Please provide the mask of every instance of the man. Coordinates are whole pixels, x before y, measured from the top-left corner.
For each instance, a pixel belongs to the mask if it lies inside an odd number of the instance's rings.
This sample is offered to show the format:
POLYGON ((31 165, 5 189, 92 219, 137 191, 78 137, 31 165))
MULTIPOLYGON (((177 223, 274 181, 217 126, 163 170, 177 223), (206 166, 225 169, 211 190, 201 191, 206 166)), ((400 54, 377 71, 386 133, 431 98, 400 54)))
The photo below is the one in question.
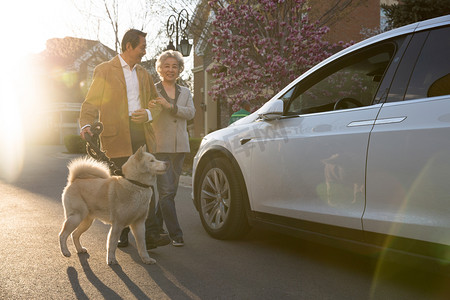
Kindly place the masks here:
POLYGON ((242 101, 240 105, 242 109, 232 114, 229 121, 229 125, 242 118, 250 114, 250 110, 251 110, 249 101, 244 100, 246 101, 242 101))
MULTIPOLYGON (((104 129, 100 137, 102 147, 106 154, 120 168, 134 152, 145 143, 149 152, 154 152, 156 147, 154 133, 150 122, 160 113, 162 107, 153 105, 151 109, 146 109, 150 101, 158 97, 152 78, 144 68, 138 64, 146 53, 146 33, 135 29, 131 29, 125 33, 122 42, 122 53, 111 60, 100 64, 95 68, 92 84, 82 105, 80 116, 81 135, 84 140, 86 134, 92 135, 90 125, 98 119, 103 123, 104 129)), ((146 221, 146 234, 147 250, 169 244, 171 240, 166 236, 160 236, 155 219, 155 198, 153 194, 150 204, 148 217, 146 221)), ((119 241, 119 247, 126 247, 128 243, 128 236, 129 228, 124 228, 119 241)))

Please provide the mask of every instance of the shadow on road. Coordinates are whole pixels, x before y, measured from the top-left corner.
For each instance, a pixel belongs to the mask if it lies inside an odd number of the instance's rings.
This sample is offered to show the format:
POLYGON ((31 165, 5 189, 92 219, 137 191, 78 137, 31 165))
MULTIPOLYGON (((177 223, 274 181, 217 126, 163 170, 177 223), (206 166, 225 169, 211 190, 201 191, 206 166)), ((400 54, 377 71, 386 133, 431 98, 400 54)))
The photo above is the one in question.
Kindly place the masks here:
POLYGON ((78 273, 74 267, 68 267, 67 270, 67 274, 73 290, 78 300, 79 299, 89 299, 87 295, 86 295, 79 282, 78 273))
POLYGON ((119 265, 114 265, 110 267, 124 283, 128 288, 131 293, 138 299, 150 300, 150 298, 135 284, 123 270, 121 266, 119 265))
POLYGON ((334 247, 331 245, 325 245, 263 229, 258 228, 254 228, 245 238, 242 242, 248 243, 250 247, 255 247, 255 250, 265 248, 270 249, 271 252, 289 256, 293 256, 320 264, 332 266, 336 269, 357 274, 368 278, 372 278, 371 297, 377 298, 378 289, 383 289, 383 286, 392 286, 390 285, 402 286, 406 289, 413 291, 418 295, 431 295, 437 299, 445 299, 450 291, 450 275, 448 266, 439 266, 437 261, 431 265, 430 261, 413 256, 406 255, 399 260, 394 260, 384 255, 383 252, 368 254, 363 254, 352 251, 334 247))
MULTIPOLYGON (((135 263, 142 266, 148 274, 148 275, 164 293, 166 295, 171 299, 201 299, 199 297, 181 282, 177 278, 173 273, 165 268, 162 264, 158 263, 158 257, 156 256, 157 261, 156 265, 143 265, 141 259, 137 253, 136 247, 121 248, 124 252, 128 253, 135 263)), ((183 266, 179 265, 178 264, 179 272, 177 273, 190 274, 190 271, 183 266)), ((155 255, 150 254, 151 258, 155 258, 155 255)), ((189 283, 189 280, 184 281, 189 283)), ((136 297, 140 300, 142 298, 136 297)))
MULTIPOLYGON (((81 254, 78 254, 79 261, 87 278, 96 288, 102 295, 106 299, 122 299, 116 292, 107 286, 95 275, 90 266, 88 262, 89 254, 85 253, 81 254)), ((77 299, 89 299, 83 290, 79 282, 78 278, 78 274, 75 268, 69 266, 67 270, 68 277, 73 289, 77 299)), ((137 297, 140 299, 145 299, 141 298, 137 297)))

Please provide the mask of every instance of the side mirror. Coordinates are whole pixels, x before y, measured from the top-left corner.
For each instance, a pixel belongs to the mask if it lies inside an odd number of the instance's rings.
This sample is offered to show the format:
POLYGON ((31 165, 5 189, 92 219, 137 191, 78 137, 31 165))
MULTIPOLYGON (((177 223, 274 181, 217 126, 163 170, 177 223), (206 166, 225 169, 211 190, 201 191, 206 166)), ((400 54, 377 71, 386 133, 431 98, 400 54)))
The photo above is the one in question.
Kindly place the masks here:
POLYGON ((284 106, 284 102, 281 100, 276 100, 272 102, 268 102, 262 106, 258 112, 258 116, 262 119, 266 121, 269 121, 279 119, 283 114, 284 106))

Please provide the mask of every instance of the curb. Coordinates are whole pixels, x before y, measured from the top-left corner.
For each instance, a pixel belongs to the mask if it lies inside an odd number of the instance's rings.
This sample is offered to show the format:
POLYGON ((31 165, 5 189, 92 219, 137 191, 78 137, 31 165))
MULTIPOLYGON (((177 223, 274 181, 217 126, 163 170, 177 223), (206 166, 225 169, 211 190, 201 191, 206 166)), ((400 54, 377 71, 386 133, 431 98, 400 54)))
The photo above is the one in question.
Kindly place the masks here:
POLYGON ((182 175, 180 176, 179 185, 187 188, 192 188, 192 177, 190 176, 185 175, 182 175))

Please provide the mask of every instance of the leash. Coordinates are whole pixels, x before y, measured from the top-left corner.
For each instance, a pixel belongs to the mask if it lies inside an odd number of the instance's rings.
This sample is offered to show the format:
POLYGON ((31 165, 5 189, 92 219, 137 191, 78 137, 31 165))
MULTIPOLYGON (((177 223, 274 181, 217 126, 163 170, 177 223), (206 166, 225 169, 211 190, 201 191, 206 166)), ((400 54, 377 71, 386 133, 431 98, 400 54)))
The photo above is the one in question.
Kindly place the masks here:
POLYGON ((103 130, 103 124, 100 122, 95 122, 91 127, 91 131, 94 135, 85 134, 85 138, 87 142, 86 145, 86 150, 89 156, 97 160, 102 162, 106 162, 108 166, 114 175, 122 177, 131 183, 144 188, 150 188, 151 186, 134 180, 128 179, 124 176, 121 169, 117 167, 115 163, 105 154, 105 152, 100 149, 100 143, 99 136, 103 130))
POLYGON ((99 161, 107 163, 107 164, 110 169, 112 173, 118 176, 123 176, 121 169, 117 167, 113 161, 105 154, 105 152, 100 149, 100 143, 99 136, 103 130, 103 124, 100 122, 95 122, 91 127, 91 131, 94 135, 85 134, 85 140, 87 141, 86 146, 86 150, 89 156, 99 161))

